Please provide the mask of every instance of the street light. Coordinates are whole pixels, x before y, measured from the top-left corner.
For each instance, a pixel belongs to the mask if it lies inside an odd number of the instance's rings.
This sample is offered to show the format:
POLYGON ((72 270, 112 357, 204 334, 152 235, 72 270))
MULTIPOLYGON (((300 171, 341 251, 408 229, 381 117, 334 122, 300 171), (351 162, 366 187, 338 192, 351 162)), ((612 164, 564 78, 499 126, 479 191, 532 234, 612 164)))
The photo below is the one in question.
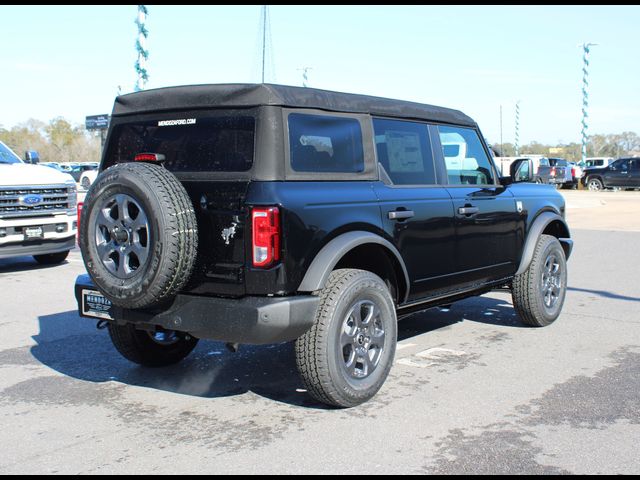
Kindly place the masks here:
POLYGON ((149 53, 146 47, 146 42, 148 35, 148 31, 145 24, 148 13, 148 8, 144 5, 138 5, 138 14, 135 22, 138 28, 138 35, 136 43, 136 49, 138 56, 135 66, 137 76, 137 80, 134 89, 136 92, 144 90, 149 77, 146 65, 148 59, 149 53))
POLYGON ((581 133, 582 137, 582 148, 581 155, 583 164, 586 158, 586 153, 588 136, 587 132, 588 128, 587 119, 588 115, 587 111, 588 107, 588 69, 589 65, 588 56, 590 52, 590 47, 599 45, 596 43, 582 43, 579 47, 583 48, 583 80, 582 91, 583 95, 582 106, 582 129, 581 133))
POLYGON ((520 109, 519 104, 520 106, 520 101, 519 99, 516 103, 515 108, 515 155, 519 157, 519 125, 520 109))
POLYGON ((296 70, 304 72, 303 73, 302 75, 303 79, 303 87, 308 87, 308 71, 312 69, 312 67, 302 67, 304 68, 299 68, 296 70))

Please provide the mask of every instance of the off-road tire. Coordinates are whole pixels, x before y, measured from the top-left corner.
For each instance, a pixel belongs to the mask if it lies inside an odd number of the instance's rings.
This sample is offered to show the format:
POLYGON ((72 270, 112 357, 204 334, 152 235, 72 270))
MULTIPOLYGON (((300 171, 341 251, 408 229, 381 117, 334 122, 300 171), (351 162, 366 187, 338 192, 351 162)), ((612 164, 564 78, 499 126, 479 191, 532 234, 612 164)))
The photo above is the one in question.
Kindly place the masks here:
POLYGON ((69 254, 69 251, 60 252, 56 253, 39 255, 34 255, 34 259, 40 264, 45 265, 54 265, 59 264, 65 261, 69 254))
POLYGON ((352 269, 340 269, 332 272, 325 288, 319 292, 320 302, 313 327, 295 342, 297 367, 309 394, 315 399, 328 405, 340 407, 352 407, 368 401, 378 392, 386 379, 393 363, 397 339, 397 320, 393 299, 385 282, 376 275, 367 271, 352 269), (379 362, 367 378, 359 379, 351 377, 344 367, 344 351, 340 344, 340 339, 348 314, 359 302, 373 302, 380 310, 379 320, 384 332, 384 345, 381 349, 379 362))
POLYGON ((549 325, 557 319, 561 312, 566 294, 567 278, 567 273, 565 253, 558 239, 549 235, 541 235, 536 246, 531 263, 526 271, 514 278, 512 285, 512 294, 513 304, 523 323, 533 327, 541 327, 549 325), (559 285, 557 299, 551 308, 545 304, 545 280, 546 262, 551 258, 557 259, 559 273, 557 277, 559 285))
POLYGON ((151 334, 146 331, 136 329, 133 324, 120 325, 110 322, 108 326, 109 335, 116 350, 126 359, 137 364, 148 367, 162 367, 177 364, 192 352, 197 345, 198 339, 188 334, 180 332, 170 332, 176 337, 175 342, 164 345, 153 340, 151 334))
POLYGON ((185 189, 176 177, 161 166, 143 163, 124 163, 113 166, 101 173, 91 186, 86 198, 81 217, 79 242, 86 268, 97 288, 116 305, 126 308, 135 309, 161 305, 170 300, 183 288, 190 278, 197 254, 198 235, 196 218, 193 206, 185 189), (98 253, 96 236, 98 216, 105 201, 115 195, 124 195, 139 203, 149 223, 147 260, 128 278, 120 278, 106 267, 98 253))

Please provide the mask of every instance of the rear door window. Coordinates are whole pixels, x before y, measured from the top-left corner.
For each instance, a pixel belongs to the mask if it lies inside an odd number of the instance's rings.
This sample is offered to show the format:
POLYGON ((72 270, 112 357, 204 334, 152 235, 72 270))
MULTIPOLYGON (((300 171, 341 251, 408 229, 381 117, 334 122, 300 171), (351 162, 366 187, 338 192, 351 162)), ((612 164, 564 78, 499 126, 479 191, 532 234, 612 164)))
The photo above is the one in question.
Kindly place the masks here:
POLYGON ((427 125, 422 123, 375 118, 373 122, 378 160, 385 169, 394 185, 431 185, 436 184, 434 163, 427 125))
POLYGON ((109 143, 106 165, 131 161, 140 153, 157 153, 165 156, 164 166, 172 172, 244 172, 252 168, 254 157, 255 129, 255 118, 251 116, 233 115, 226 114, 203 118, 185 118, 125 123, 114 126, 109 143))

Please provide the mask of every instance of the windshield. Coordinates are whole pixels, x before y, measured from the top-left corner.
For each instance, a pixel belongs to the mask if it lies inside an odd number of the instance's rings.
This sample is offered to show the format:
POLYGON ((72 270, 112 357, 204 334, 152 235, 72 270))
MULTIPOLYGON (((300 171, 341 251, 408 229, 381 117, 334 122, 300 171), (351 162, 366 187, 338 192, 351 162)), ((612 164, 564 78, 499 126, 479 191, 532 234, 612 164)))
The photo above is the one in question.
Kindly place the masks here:
POLYGON ((7 164, 22 163, 19 157, 13 153, 10 149, 0 142, 0 164, 7 164))

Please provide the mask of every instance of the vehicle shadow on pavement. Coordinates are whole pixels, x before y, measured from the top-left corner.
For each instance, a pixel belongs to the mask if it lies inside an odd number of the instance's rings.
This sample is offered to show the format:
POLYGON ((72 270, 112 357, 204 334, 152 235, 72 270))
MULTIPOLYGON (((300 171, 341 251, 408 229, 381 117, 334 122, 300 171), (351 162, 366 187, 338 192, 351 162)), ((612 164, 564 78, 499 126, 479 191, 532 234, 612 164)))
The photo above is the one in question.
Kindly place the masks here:
POLYGON ((13 273, 26 272, 36 270, 41 270, 60 267, 60 266, 70 263, 66 260, 60 264, 50 265, 38 264, 33 257, 15 257, 17 258, 4 259, 0 259, 0 276, 4 273, 13 273))
POLYGON ((520 321, 511 302, 506 300, 480 296, 454 303, 449 309, 435 308, 402 318, 399 324, 398 341, 403 340, 435 330, 447 327, 465 321, 480 323, 510 328, 529 328, 520 321))
MULTIPOLYGON (((201 341, 193 353, 178 365, 155 369, 138 366, 122 358, 113 346, 106 330, 97 330, 93 321, 79 317, 75 310, 39 317, 40 333, 32 338, 38 343, 30 350, 33 357, 42 364, 64 375, 83 381, 96 383, 117 382, 122 384, 166 391, 182 395, 212 398, 236 396, 251 392, 266 398, 291 405, 316 409, 326 409, 330 408, 313 400, 306 392, 296 369, 293 342, 261 346, 241 346, 237 353, 230 353, 222 342, 201 341)), ((486 298, 472 300, 479 303, 483 310, 460 303, 447 312, 432 310, 412 315, 399 323, 399 341, 466 320, 510 326, 512 317, 504 302, 486 298), (483 314, 487 311, 496 311, 490 318, 483 314)))
POLYGON ((571 287, 566 288, 570 291, 574 291, 578 292, 595 294, 596 295, 607 298, 617 300, 640 302, 640 298, 627 296, 601 290, 585 289, 583 288, 571 287))

